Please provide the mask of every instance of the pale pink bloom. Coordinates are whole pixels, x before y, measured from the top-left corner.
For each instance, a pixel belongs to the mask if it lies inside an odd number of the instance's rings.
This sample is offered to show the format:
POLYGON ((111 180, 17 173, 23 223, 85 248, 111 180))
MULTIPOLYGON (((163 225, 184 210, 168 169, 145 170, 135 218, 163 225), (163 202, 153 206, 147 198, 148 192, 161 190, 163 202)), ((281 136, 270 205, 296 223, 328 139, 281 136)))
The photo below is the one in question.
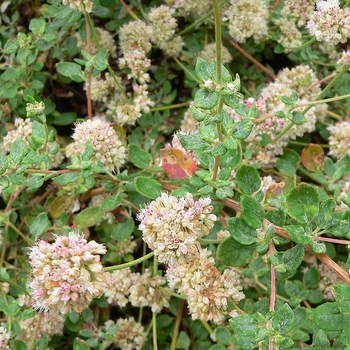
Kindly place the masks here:
POLYGON ((68 236, 55 236, 55 242, 51 244, 42 240, 38 241, 32 246, 29 254, 30 262, 32 269, 32 278, 29 285, 35 307, 41 310, 57 312, 64 314, 68 313, 73 310, 80 312, 87 308, 93 298, 100 297, 105 289, 105 280, 99 254, 106 254, 106 249, 103 245, 93 241, 88 242, 79 232, 70 232, 68 236))

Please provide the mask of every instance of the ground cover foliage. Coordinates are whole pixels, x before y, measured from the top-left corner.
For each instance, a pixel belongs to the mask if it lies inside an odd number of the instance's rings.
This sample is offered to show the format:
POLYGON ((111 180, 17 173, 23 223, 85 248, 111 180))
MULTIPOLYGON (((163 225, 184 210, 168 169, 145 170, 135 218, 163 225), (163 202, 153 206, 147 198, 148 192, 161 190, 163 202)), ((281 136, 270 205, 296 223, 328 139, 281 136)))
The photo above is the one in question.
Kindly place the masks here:
POLYGON ((350 1, 197 0, 193 1, 84 0, 4 1, 0 4, 0 178, 1 200, 0 225, 0 349, 199 349, 350 349, 350 288, 348 248, 350 233, 349 69, 350 1))

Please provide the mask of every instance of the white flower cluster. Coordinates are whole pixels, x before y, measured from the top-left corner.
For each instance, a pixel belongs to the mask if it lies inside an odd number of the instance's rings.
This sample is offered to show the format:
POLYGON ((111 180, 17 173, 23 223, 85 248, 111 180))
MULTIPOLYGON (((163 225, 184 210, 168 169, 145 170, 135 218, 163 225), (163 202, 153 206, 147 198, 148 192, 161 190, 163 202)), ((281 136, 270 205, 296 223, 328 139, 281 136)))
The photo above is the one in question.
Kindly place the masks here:
MULTIPOLYGON (((205 59, 209 64, 212 60, 216 60, 216 44, 214 43, 210 43, 206 45, 205 45, 203 49, 203 50, 198 53, 198 57, 205 59)), ((228 50, 225 46, 221 45, 221 63, 223 64, 231 62, 232 58, 232 57, 228 50)))
POLYGON ((67 314, 73 310, 81 312, 88 307, 93 298, 100 297, 104 292, 106 285, 104 279, 103 268, 101 263, 99 254, 106 254, 106 249, 103 245, 93 241, 88 242, 79 232, 70 232, 68 236, 56 236, 55 242, 51 244, 45 241, 39 240, 32 246, 29 255, 32 272, 32 278, 29 284, 33 300, 37 309, 58 313, 67 314))
POLYGON ((349 146, 350 140, 350 121, 341 121, 343 122, 338 122, 333 125, 328 126, 328 128, 330 135, 328 142, 330 147, 329 154, 337 159, 341 159, 346 155, 350 155, 350 150, 349 146))
POLYGON ((86 13, 91 13, 93 5, 93 4, 94 3, 89 0, 62 0, 62 4, 64 5, 68 5, 69 3, 70 8, 74 9, 78 9, 81 13, 85 14, 86 13))
POLYGON ((143 327, 140 323, 136 322, 132 316, 127 319, 119 319, 115 322, 111 320, 106 321, 102 329, 106 334, 110 335, 111 333, 110 329, 116 325, 118 326, 117 331, 113 336, 113 340, 107 340, 103 342, 102 348, 105 349, 114 343, 115 348, 119 349, 128 350, 134 350, 139 348, 142 343, 143 339, 146 335, 143 327))
POLYGON ((110 124, 98 118, 94 118, 93 120, 87 120, 82 123, 76 124, 75 130, 72 136, 74 143, 73 154, 77 155, 83 153, 87 141, 90 141, 94 150, 93 161, 96 162, 100 161, 107 170, 112 171, 121 167, 126 158, 126 150, 116 132, 110 125, 110 124))
POLYGON ((176 10, 172 9, 165 5, 161 5, 161 6, 154 8, 153 7, 148 15, 152 30, 151 33, 151 40, 162 50, 167 54, 173 56, 177 56, 180 54, 183 44, 181 37, 177 37, 172 40, 170 40, 175 33, 175 29, 177 28, 177 22, 173 15, 176 10))
POLYGON ((323 41, 331 45, 336 45, 339 43, 345 43, 350 36, 350 8, 340 9, 338 0, 330 0, 326 1, 320 0, 317 3, 317 10, 311 15, 310 19, 307 23, 307 27, 311 35, 315 35, 317 41, 323 41))
POLYGON ((176 265, 180 263, 184 263, 198 254, 198 249, 196 243, 197 239, 208 234, 213 226, 216 219, 215 215, 210 213, 213 209, 210 198, 201 198, 195 201, 192 194, 188 192, 185 197, 179 198, 169 195, 163 192, 162 195, 153 201, 138 213, 138 218, 141 222, 139 228, 142 232, 143 239, 154 252, 160 262, 171 265, 176 265))
POLYGON ((18 334, 16 338, 28 343, 32 341, 32 337, 37 331, 37 337, 40 338, 46 335, 50 338, 55 335, 63 335, 63 331, 65 322, 65 318, 57 313, 49 312, 44 312, 40 314, 41 315, 37 314, 32 318, 21 320, 20 322, 21 330, 19 334, 18 334), (39 322, 39 328, 37 329, 38 324, 39 322))
POLYGON ((233 317, 238 316, 236 311, 227 313, 228 300, 231 299, 235 302, 241 301, 245 297, 241 290, 239 277, 235 271, 228 268, 221 274, 215 266, 215 262, 209 250, 203 249, 199 254, 189 261, 176 266, 169 266, 166 276, 170 287, 178 290, 178 292, 187 296, 188 307, 193 319, 199 319, 207 321, 211 321, 216 324, 220 324, 225 320, 227 315, 233 317))
POLYGON ((230 5, 224 13, 224 21, 228 21, 228 28, 230 36, 236 41, 243 44, 248 38, 253 37, 256 42, 260 42, 268 32, 268 9, 264 1, 260 0, 230 0, 230 5))

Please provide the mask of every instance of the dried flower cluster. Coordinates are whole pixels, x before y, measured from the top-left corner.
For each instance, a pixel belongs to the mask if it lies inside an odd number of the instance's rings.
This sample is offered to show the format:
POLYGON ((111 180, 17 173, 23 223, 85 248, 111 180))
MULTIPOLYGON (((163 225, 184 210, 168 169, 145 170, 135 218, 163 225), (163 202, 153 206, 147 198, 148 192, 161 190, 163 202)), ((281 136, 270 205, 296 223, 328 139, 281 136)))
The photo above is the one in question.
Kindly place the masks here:
POLYGON ((65 314, 73 310, 80 312, 89 306, 93 298, 100 297, 103 293, 106 285, 104 279, 103 268, 101 263, 99 254, 106 254, 106 248, 102 245, 94 241, 88 242, 80 233, 73 231, 67 236, 55 236, 55 242, 51 244, 42 240, 37 241, 32 247, 29 255, 32 272, 32 278, 29 284, 34 304, 37 309, 65 314))
POLYGON ((323 41, 331 45, 336 45, 339 43, 345 43, 350 36, 350 8, 341 9, 339 6, 339 0, 330 0, 326 1, 320 0, 317 3, 317 10, 315 10, 307 23, 307 27, 310 33, 315 36, 318 41, 323 41))
POLYGON ((236 310, 227 313, 228 300, 232 299, 235 303, 241 300, 245 297, 241 290, 240 281, 235 271, 227 268, 222 275, 215 266, 215 262, 209 250, 203 249, 199 254, 189 261, 176 266, 169 266, 166 276, 170 287, 178 289, 179 292, 187 296, 188 307, 193 319, 199 319, 209 321, 218 324, 222 323, 228 314, 232 317, 237 316, 236 310))
POLYGON ((268 31, 267 23, 268 19, 268 10, 264 1, 260 0, 229 0, 230 5, 224 13, 224 20, 228 21, 228 28, 230 36, 236 41, 243 44, 248 38, 252 37, 258 42, 262 40, 268 31))
POLYGON ((142 232, 143 239, 154 252, 160 262, 171 265, 176 265, 180 263, 184 263, 198 254, 198 249, 196 245, 196 239, 208 234, 210 230, 213 227, 216 216, 210 213, 213 209, 210 198, 199 199, 195 201, 192 194, 188 192, 185 197, 179 198, 163 193, 162 195, 152 202, 139 212, 138 218, 141 222, 139 228, 142 232))
POLYGON ((93 120, 89 120, 76 124, 74 133, 72 136, 74 143, 67 156, 78 155, 84 152, 87 141, 90 141, 94 150, 93 160, 96 164, 99 160, 107 170, 112 171, 121 167, 126 159, 126 150, 116 132, 110 125, 110 124, 98 118, 94 118, 93 120))

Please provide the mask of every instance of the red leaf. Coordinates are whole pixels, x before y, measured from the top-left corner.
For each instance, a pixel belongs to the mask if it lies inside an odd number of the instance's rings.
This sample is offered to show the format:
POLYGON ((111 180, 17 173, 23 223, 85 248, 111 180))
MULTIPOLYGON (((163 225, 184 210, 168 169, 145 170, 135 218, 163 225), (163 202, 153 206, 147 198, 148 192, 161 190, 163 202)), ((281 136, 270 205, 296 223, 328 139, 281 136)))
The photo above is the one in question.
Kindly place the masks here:
POLYGON ((180 178, 185 179, 192 175, 197 171, 197 167, 193 159, 187 154, 183 151, 172 147, 168 147, 160 150, 160 153, 162 161, 162 166, 166 173, 170 179, 176 179, 180 178))

